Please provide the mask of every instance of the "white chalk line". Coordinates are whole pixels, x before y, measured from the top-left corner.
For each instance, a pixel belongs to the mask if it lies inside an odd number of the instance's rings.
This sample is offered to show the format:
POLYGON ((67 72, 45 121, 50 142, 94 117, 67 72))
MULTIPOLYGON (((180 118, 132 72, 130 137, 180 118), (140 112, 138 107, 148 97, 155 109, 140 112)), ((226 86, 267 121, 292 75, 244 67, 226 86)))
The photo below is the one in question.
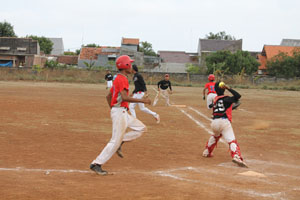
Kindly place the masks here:
MULTIPOLYGON (((248 189, 249 190, 242 189, 238 189, 227 187, 223 185, 214 183, 210 183, 198 180, 183 178, 179 176, 170 173, 176 171, 176 170, 177 169, 171 169, 173 170, 163 171, 158 171, 155 173, 163 177, 168 177, 177 180, 195 183, 200 183, 204 185, 212 186, 213 187, 217 187, 226 190, 232 191, 238 193, 243 193, 251 196, 258 197, 266 197, 279 198, 282 194, 282 192, 270 193, 263 193, 248 189)), ((192 170, 195 171, 195 168, 191 167, 186 167, 184 168, 178 168, 177 170, 192 170)))
POLYGON ((212 122, 210 121, 214 121, 208 117, 204 114, 190 106, 188 106, 189 109, 195 112, 199 115, 203 117, 209 121, 212 122))
MULTIPOLYGON (((272 193, 262 193, 252 190, 236 189, 227 187, 219 184, 215 184, 204 182, 199 180, 195 180, 181 177, 177 175, 171 174, 172 172, 188 170, 194 171, 199 173, 202 172, 208 173, 221 174, 215 170, 211 170, 204 169, 197 167, 198 168, 192 167, 181 167, 183 168, 178 168, 162 171, 155 171, 150 174, 154 174, 161 176, 166 177, 182 181, 197 183, 205 184, 211 186, 240 193, 244 193, 250 195, 250 196, 267 197, 275 197, 280 196, 282 192, 272 193)), ((95 173, 89 170, 64 169, 31 169, 19 167, 15 168, 0 168, 0 171, 6 171, 27 172, 42 172, 48 175, 52 172, 63 173, 77 173, 90 174, 95 173)), ((142 172, 138 171, 133 171, 130 173, 138 173, 149 174, 149 173, 142 172)), ((294 188, 290 190, 300 190, 299 188, 294 188)), ((118 172, 112 172, 112 174, 118 174, 120 173, 118 172)), ((274 184, 270 182, 269 182, 268 184, 274 184)))
POLYGON ((0 171, 13 171, 30 172, 43 172, 48 173, 52 172, 67 173, 93 173, 92 171, 84 170, 65 169, 38 169, 40 168, 36 169, 31 169, 19 167, 15 168, 0 168, 0 171))

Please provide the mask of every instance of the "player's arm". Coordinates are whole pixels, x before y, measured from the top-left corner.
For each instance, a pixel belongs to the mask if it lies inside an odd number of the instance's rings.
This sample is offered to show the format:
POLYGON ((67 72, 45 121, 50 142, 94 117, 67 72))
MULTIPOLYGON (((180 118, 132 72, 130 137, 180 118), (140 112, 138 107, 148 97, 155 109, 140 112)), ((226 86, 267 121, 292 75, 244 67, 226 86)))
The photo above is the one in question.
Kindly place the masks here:
POLYGON ((223 100, 229 103, 234 103, 238 101, 241 97, 241 96, 238 92, 226 85, 225 88, 226 89, 234 96, 228 97, 225 99, 223 100))
POLYGON ((146 97, 146 98, 139 99, 133 98, 127 95, 127 93, 125 89, 120 92, 122 100, 127 102, 138 103, 143 103, 151 105, 149 104, 151 104, 151 100, 146 97))
POLYGON ((109 93, 106 97, 107 102, 110 108, 111 108, 111 106, 112 94, 110 91, 109 93))
POLYGON ((162 81, 159 81, 157 85, 158 85, 158 91, 160 91, 160 86, 162 81))
POLYGON ((203 100, 205 100, 205 96, 207 88, 205 87, 203 90, 203 100))
POLYGON ((147 89, 146 84, 142 76, 140 75, 139 77, 139 81, 143 87, 144 91, 147 92, 147 89))

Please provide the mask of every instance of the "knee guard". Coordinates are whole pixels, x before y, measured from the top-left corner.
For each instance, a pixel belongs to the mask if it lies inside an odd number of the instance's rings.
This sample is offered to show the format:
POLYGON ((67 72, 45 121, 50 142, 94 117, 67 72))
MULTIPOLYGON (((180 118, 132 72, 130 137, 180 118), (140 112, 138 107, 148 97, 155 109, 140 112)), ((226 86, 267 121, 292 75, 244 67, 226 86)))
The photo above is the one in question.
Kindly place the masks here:
POLYGON ((242 161, 243 159, 241 156, 240 148, 237 142, 237 140, 232 140, 234 141, 229 142, 229 149, 231 153, 231 155, 232 159, 235 155, 238 155, 242 161))
POLYGON ((222 134, 219 135, 221 136, 213 136, 215 140, 213 144, 209 145, 208 143, 210 142, 208 140, 206 144, 206 149, 207 149, 210 156, 213 156, 211 155, 213 150, 214 150, 215 147, 217 147, 217 144, 219 140, 222 136, 222 134))

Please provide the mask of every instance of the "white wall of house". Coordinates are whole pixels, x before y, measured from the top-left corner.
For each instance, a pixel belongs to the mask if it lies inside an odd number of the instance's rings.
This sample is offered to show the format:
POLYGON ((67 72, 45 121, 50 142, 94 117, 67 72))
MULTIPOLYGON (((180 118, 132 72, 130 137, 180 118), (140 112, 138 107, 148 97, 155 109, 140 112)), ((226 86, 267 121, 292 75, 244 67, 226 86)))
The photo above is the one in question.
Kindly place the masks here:
POLYGON ((187 73, 186 70, 186 64, 184 63, 161 63, 160 66, 158 66, 151 70, 153 72, 159 72, 176 73, 187 73))

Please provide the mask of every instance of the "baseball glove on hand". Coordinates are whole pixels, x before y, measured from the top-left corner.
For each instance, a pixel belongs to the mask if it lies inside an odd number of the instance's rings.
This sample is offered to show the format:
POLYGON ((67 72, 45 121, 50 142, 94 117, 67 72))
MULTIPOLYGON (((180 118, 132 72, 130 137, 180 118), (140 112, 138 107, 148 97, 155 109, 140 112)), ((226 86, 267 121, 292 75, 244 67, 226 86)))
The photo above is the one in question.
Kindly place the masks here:
POLYGON ((240 100, 239 102, 238 100, 237 102, 233 103, 232 108, 232 110, 237 109, 241 104, 240 100))

